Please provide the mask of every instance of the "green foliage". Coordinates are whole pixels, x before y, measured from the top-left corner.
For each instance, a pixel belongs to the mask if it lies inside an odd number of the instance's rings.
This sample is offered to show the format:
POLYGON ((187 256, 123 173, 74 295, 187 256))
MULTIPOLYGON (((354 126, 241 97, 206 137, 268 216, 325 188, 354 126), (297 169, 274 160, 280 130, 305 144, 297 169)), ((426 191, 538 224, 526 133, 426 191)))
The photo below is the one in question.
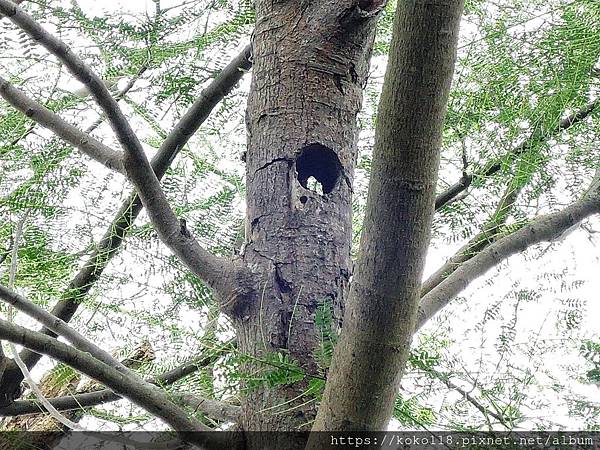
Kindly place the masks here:
POLYGON ((588 382, 593 383, 600 385, 600 343, 591 341, 586 339, 582 344, 580 348, 580 353, 593 367, 592 369, 587 371, 586 376, 588 382))
POLYGON ((326 381, 322 379, 316 378, 311 378, 309 381, 309 387, 307 391, 307 395, 315 397, 319 401, 321 400, 324 392, 325 388, 326 381))
POLYGON ((404 426, 421 429, 426 428, 436 423, 437 419, 433 409, 421 406, 415 398, 404 399, 402 396, 398 396, 394 405, 393 417, 399 421, 404 426))
POLYGON ((49 372, 47 376, 51 381, 53 387, 61 388, 66 386, 75 381, 77 381, 80 376, 79 373, 70 367, 61 363, 57 365, 49 372))
MULTIPOLYGON (((580 124, 556 134, 560 121, 598 96, 600 49, 600 3, 595 0, 497 1, 467 0, 457 66, 445 126, 439 190, 456 183, 464 171, 475 176, 468 196, 437 213, 433 229, 433 249, 451 251, 479 232, 490 219, 503 224, 495 233, 496 239, 516 231, 536 215, 562 207, 581 193, 600 160, 597 150, 600 122, 597 111, 580 124), (520 193, 514 206, 494 216, 499 197, 508 187, 520 193), (493 177, 477 176, 483 169, 500 164, 493 177), (528 144, 517 155, 509 153, 524 143, 528 144)), ((539 268, 535 286, 498 283, 496 273, 453 303, 461 314, 435 323, 415 340, 394 416, 404 428, 478 429, 551 426, 545 417, 531 417, 530 411, 549 411, 553 404, 568 406, 568 419, 588 429, 598 429, 598 403, 575 394, 577 382, 600 383, 598 336, 585 327, 588 315, 582 282, 573 270, 539 269, 549 248, 526 255, 527 272, 539 268), (527 325, 537 317, 535 312, 523 319, 523 310, 548 302, 548 326, 529 330, 527 325), (489 411, 503 416, 504 424, 485 414, 448 382, 465 389, 489 411), (579 364, 565 365, 559 357, 579 351, 579 364)), ((147 376, 161 372, 208 348, 214 349, 216 362, 173 387, 217 398, 235 397, 247 390, 305 383, 307 397, 320 399, 337 337, 330 298, 319 302, 314 316, 320 343, 313 356, 322 373, 311 377, 283 350, 257 358, 242 354, 227 342, 233 326, 217 311, 210 291, 161 245, 146 216, 139 217, 121 250, 86 296, 74 322, 81 331, 99 342, 124 343, 130 347, 148 337, 161 358, 141 369, 147 376)), ((111 10, 102 12, 90 2, 55 1, 25 2, 26 8, 49 29, 55 29, 104 79, 120 79, 117 89, 132 81, 134 85, 120 103, 151 157, 179 118, 249 38, 255 18, 253 2, 246 0, 152 2, 146 11, 134 10, 143 2, 131 2, 131 10, 111 10)), ((66 292, 70 280, 88 257, 130 188, 119 175, 110 174, 2 102, 0 115, 0 283, 7 284, 11 244, 17 221, 28 213, 18 251, 17 288, 48 309, 66 292)), ((173 163, 162 183, 170 203, 205 247, 219 255, 233 255, 244 215, 244 168, 238 158, 245 145, 244 104, 247 94, 238 89, 219 105, 173 163)), ((71 95, 73 80, 44 50, 2 20, 0 48, 2 76, 82 130, 101 117, 91 99, 71 95)), ((383 65, 388 51, 396 2, 389 1, 378 23, 371 77, 365 92, 365 107, 359 118, 362 130, 354 188, 353 256, 360 238, 383 65)), ((125 414, 117 405, 89 412, 100 420, 133 427, 146 426, 149 418, 135 410, 125 414)), ((106 145, 121 149, 103 119, 93 134, 106 145)), ((61 382, 68 382, 71 372, 59 368, 61 382)))
POLYGON ((410 351, 408 363, 415 369, 427 372, 439 366, 442 361, 444 352, 450 344, 450 340, 436 338, 435 336, 425 335, 421 335, 418 344, 410 351))
POLYGON ((315 324, 319 337, 319 347, 315 350, 313 354, 316 362, 324 372, 329 368, 338 336, 335 327, 333 312, 333 304, 331 298, 325 298, 317 303, 317 308, 315 314, 315 324))
POLYGON ((260 387, 270 387, 290 385, 302 381, 305 377, 305 373, 298 363, 291 358, 285 352, 269 352, 264 354, 259 358, 245 354, 238 353, 230 356, 226 365, 227 377, 230 381, 243 383, 245 390, 254 390, 260 387))

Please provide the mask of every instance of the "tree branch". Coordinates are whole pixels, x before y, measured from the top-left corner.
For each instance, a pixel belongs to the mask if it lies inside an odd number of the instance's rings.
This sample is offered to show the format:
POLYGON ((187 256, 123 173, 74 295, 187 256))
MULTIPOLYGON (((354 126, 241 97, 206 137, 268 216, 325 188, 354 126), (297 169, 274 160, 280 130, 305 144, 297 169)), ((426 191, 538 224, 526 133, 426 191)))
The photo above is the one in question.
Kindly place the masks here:
POLYGON ((501 424, 508 428, 505 418, 490 409, 486 407, 482 404, 474 397, 468 392, 457 385, 450 380, 449 376, 439 373, 435 372, 437 378, 444 383, 447 387, 456 391, 463 396, 463 398, 473 405, 474 407, 484 415, 484 417, 490 416, 497 420, 501 424))
MULTIPOLYGON (((597 109, 600 104, 600 99, 595 99, 576 112, 560 120, 556 126, 547 132, 534 133, 527 139, 509 152, 509 155, 514 158, 522 154, 530 149, 542 140, 568 129, 574 125, 584 120, 597 109)), ((477 178, 484 178, 492 176, 501 170, 502 164, 500 160, 495 160, 475 173, 469 174, 464 174, 458 182, 451 186, 441 193, 437 195, 435 203, 435 210, 437 211, 454 202, 461 193, 469 188, 473 180, 477 178)))
POLYGON ((193 273, 218 292, 227 292, 231 290, 232 273, 235 269, 229 262, 206 251, 179 222, 168 201, 137 137, 116 101, 111 95, 103 81, 78 57, 70 49, 65 43, 48 33, 31 17, 9 0, 0 0, 0 11, 25 32, 63 62, 72 75, 87 87, 94 98, 106 115, 117 138, 124 150, 123 164, 128 178, 134 185, 160 238, 193 273))
MULTIPOLYGON (((429 3, 417 0, 400 1, 396 10, 388 63, 377 118, 371 176, 358 259, 346 303, 342 331, 335 348, 323 397, 312 431, 368 431, 385 429, 390 419, 399 384, 398 377, 404 368, 408 357, 418 305, 421 278, 430 235, 443 124, 455 61, 460 19, 463 8, 463 0, 452 0, 429 3)), ((309 448, 321 448, 317 439, 309 442, 309 448)))
POLYGON ((58 136, 68 143, 82 151, 86 155, 110 169, 125 175, 121 154, 103 144, 91 136, 65 121, 53 112, 29 97, 6 80, 0 77, 0 95, 15 108, 34 121, 44 127, 52 131, 58 136))
MULTIPOLYGON (((136 82, 147 69, 147 65, 143 65, 138 71, 136 75, 131 78, 128 82, 119 92, 115 94, 115 99, 118 101, 122 99, 133 87, 136 82)), ((82 132, 88 135, 98 127, 107 117, 103 114, 82 132)), ((25 138, 36 128, 37 122, 34 122, 26 131, 16 138, 11 141, 10 145, 17 145, 19 141, 25 138)), ((122 173, 124 174, 124 170, 122 173)))
POLYGON ((251 45, 247 45, 220 73, 208 87, 203 91, 165 139, 152 163, 159 179, 165 171, 157 170, 157 166, 167 168, 173 158, 188 141, 208 117, 213 108, 229 93, 251 67, 250 57, 251 53, 251 45))
POLYGON ((1 285, 0 286, 0 299, 6 302, 33 318, 58 335, 63 337, 81 351, 89 353, 91 356, 125 374, 135 376, 132 372, 116 359, 106 352, 91 342, 63 321, 11 290, 1 285))
POLYGON ((486 222, 483 226, 481 231, 473 237, 463 246, 423 283, 421 289, 421 298, 437 286, 463 263, 473 257, 496 240, 499 235, 500 228, 506 221, 510 212, 514 205, 523 186, 515 186, 514 179, 506 188, 495 211, 486 222))
MULTIPOLYGON (((125 237, 142 209, 142 203, 135 192, 131 192, 127 200, 123 202, 116 215, 92 253, 77 274, 70 282, 61 299, 52 310, 53 315, 67 322, 71 320, 85 296, 100 277, 109 262, 119 249, 125 237)), ((164 141, 152 161, 152 167, 159 180, 163 177, 171 163, 190 138, 207 118, 212 110, 233 88, 251 66, 249 59, 251 46, 247 46, 242 52, 231 61, 200 95, 183 117, 179 121, 164 141)), ((24 348, 20 355, 30 370, 40 359, 41 355, 24 348)), ((43 333, 54 336, 50 330, 44 328, 43 333)), ((13 382, 10 388, 17 389, 13 382)))
MULTIPOLYGON (((56 443, 62 438, 59 432, 55 437, 53 430, 67 431, 65 427, 48 415, 44 404, 38 407, 37 413, 7 417, 0 421, 2 431, 43 431, 30 437, 33 447, 46 445, 49 449, 54 448, 56 443)), ((38 384, 47 402, 51 404, 50 400, 55 397, 86 393, 105 388, 95 381, 90 379, 82 383, 83 377, 80 373, 63 364, 59 363, 45 374, 40 380, 38 384)), ((137 346, 127 356, 120 360, 127 368, 134 370, 143 364, 152 361, 155 357, 153 350, 148 341, 143 341, 137 346)), ((78 410, 62 411, 63 415, 77 424, 84 417, 86 410, 80 409, 78 410)), ((0 450, 9 450, 2 446, 0 441, 0 450)), ((110 353, 116 357, 116 352, 110 353)))
MULTIPOLYGON (((24 0, 13 0, 13 3, 18 6, 19 5, 22 3, 23 3, 24 0)), ((4 18, 5 16, 2 14, 0 14, 0 19, 4 18)))
MULTIPOLYGON (((69 396, 57 397, 49 399, 50 403, 59 411, 65 411, 91 407, 119 400, 122 397, 108 389, 103 389, 92 392, 69 396)), ((218 353, 205 357, 195 358, 185 363, 150 380, 151 383, 160 386, 168 386, 190 375, 196 371, 213 363, 218 356, 218 353)), ((0 408, 0 416, 15 416, 29 414, 35 414, 43 411, 38 402, 31 400, 20 400, 14 402, 6 407, 0 408)))
POLYGON ((126 374, 116 370, 86 353, 71 347, 55 339, 40 333, 0 320, 0 338, 29 348, 36 352, 50 356, 68 365, 107 386, 116 393, 162 419, 176 431, 208 431, 209 429, 198 422, 189 419, 184 411, 172 403, 158 387, 146 383, 142 383, 126 374))
POLYGON ((540 242, 553 240, 569 229, 589 216, 600 212, 600 170, 598 170, 588 191, 576 201, 562 210, 536 218, 520 229, 490 245, 478 254, 464 263, 421 299, 419 310, 417 329, 421 327, 434 315, 445 306, 474 280, 499 263, 512 255, 523 251, 529 247, 540 242))
MULTIPOLYGON (((473 237, 463 246, 423 283, 421 290, 421 298, 426 295, 465 262, 476 256, 480 252, 498 239, 500 226, 504 224, 523 186, 515 186, 514 179, 507 187, 495 211, 483 226, 482 231, 473 237)), ((599 104, 599 100, 594 100, 585 107, 561 120, 558 126, 548 136, 565 130, 589 116, 599 104)), ((513 157, 517 157, 529 151, 542 138, 534 133, 527 140, 514 150, 513 157)), ((499 164, 490 166, 494 168, 500 168, 499 164)), ((467 178, 463 177, 462 182, 467 178)))
POLYGON ((174 395, 177 402, 184 405, 192 408, 197 412, 202 412, 212 419, 225 422, 237 422, 241 411, 240 407, 225 402, 190 394, 183 394, 175 393, 174 395))

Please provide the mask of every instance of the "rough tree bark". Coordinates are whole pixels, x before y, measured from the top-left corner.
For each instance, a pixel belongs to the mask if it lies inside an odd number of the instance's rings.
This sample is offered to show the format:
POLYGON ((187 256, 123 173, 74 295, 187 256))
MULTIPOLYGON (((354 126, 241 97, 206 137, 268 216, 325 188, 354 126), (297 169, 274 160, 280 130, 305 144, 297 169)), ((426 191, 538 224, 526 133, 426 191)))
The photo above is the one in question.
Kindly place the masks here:
MULTIPOLYGON (((351 203, 352 181, 356 157, 357 128, 356 117, 361 107, 362 93, 367 77, 376 18, 383 2, 373 1, 340 0, 291 2, 258 0, 256 4, 256 25, 253 44, 253 76, 247 111, 248 144, 247 151, 247 241, 242 259, 256 275, 257 282, 248 289, 233 315, 242 352, 257 356, 283 351, 300 364, 309 377, 318 374, 314 353, 320 341, 315 329, 315 312, 319 304, 333 304, 335 320, 340 323, 343 312, 344 295, 351 275, 351 203)), ((244 400, 241 426, 247 430, 307 430, 316 414, 316 402, 305 394, 308 385, 306 381, 277 389, 250 390, 244 400)))

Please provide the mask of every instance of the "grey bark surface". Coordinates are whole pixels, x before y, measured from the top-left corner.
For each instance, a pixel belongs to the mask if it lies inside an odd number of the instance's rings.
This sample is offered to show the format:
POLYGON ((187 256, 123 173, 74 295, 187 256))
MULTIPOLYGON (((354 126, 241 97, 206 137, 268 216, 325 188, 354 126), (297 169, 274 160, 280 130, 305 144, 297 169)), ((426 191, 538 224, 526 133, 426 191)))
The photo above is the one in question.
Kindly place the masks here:
POLYGON ((335 350, 329 379, 313 430, 385 430, 391 415, 401 374, 408 356, 415 323, 423 267, 430 235, 430 227, 434 207, 441 135, 449 89, 454 69, 459 25, 463 5, 461 0, 428 1, 409 0, 398 3, 392 41, 377 121, 371 178, 356 273, 353 278, 341 335, 335 350))
MULTIPOLYGON (((315 363, 314 353, 320 341, 315 326, 315 313, 319 304, 332 304, 337 323, 342 319, 344 299, 350 276, 351 212, 352 179, 356 157, 357 127, 356 118, 361 106, 375 26, 375 14, 363 14, 356 1, 342 0, 315 2, 275 2, 260 0, 256 2, 256 23, 253 52, 253 76, 247 111, 248 144, 247 153, 247 240, 243 259, 258 280, 229 313, 234 317, 241 351, 258 357, 273 352, 282 352, 298 362, 308 376, 318 376, 320 368, 315 363), (322 192, 311 188, 310 177, 321 183, 322 192)), ((293 385, 251 390, 243 400, 241 426, 247 430, 287 430, 308 429, 316 413, 316 402, 304 394, 308 383, 304 381, 293 385)))

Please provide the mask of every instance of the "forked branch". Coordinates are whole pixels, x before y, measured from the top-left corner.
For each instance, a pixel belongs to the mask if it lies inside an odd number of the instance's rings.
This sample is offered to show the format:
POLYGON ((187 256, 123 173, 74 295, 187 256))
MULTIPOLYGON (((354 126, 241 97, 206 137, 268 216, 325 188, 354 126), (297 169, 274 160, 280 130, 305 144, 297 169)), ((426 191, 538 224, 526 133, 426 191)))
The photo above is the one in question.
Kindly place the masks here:
POLYGON ((229 288, 231 279, 226 275, 234 270, 232 265, 222 258, 216 257, 199 245, 188 230, 181 227, 179 221, 171 208, 161 187, 160 183, 147 158, 140 142, 120 108, 117 102, 112 96, 101 78, 92 71, 66 44, 49 33, 30 16, 9 0, 0 0, 0 13, 4 14, 15 24, 59 59, 77 80, 84 84, 106 115, 117 138, 124 150, 123 165, 128 178, 134 185, 160 238, 180 259, 192 272, 218 291, 229 288))
MULTIPOLYGON (((158 179, 163 177, 171 163, 190 138, 206 120, 214 107, 229 93, 251 66, 249 45, 231 61, 201 94, 168 135, 151 162, 152 168, 158 179)), ((142 202, 136 193, 132 192, 123 203, 98 244, 80 270, 70 282, 61 299, 51 311, 53 315, 67 322, 71 320, 85 296, 100 277, 111 259, 117 252, 130 229, 142 209, 142 202)), ((42 356, 25 348, 21 353, 22 359, 31 370, 42 356)), ((53 336, 55 334, 44 328, 43 333, 53 336)))
POLYGON ((87 353, 83 352, 46 335, 21 327, 0 319, 0 338, 28 348, 36 352, 47 355, 68 365, 88 376, 107 386, 115 393, 130 400, 134 403, 163 420, 177 431, 208 431, 209 429, 200 423, 190 419, 184 411, 171 402, 159 388, 145 383, 141 383, 136 379, 109 366, 87 353))

